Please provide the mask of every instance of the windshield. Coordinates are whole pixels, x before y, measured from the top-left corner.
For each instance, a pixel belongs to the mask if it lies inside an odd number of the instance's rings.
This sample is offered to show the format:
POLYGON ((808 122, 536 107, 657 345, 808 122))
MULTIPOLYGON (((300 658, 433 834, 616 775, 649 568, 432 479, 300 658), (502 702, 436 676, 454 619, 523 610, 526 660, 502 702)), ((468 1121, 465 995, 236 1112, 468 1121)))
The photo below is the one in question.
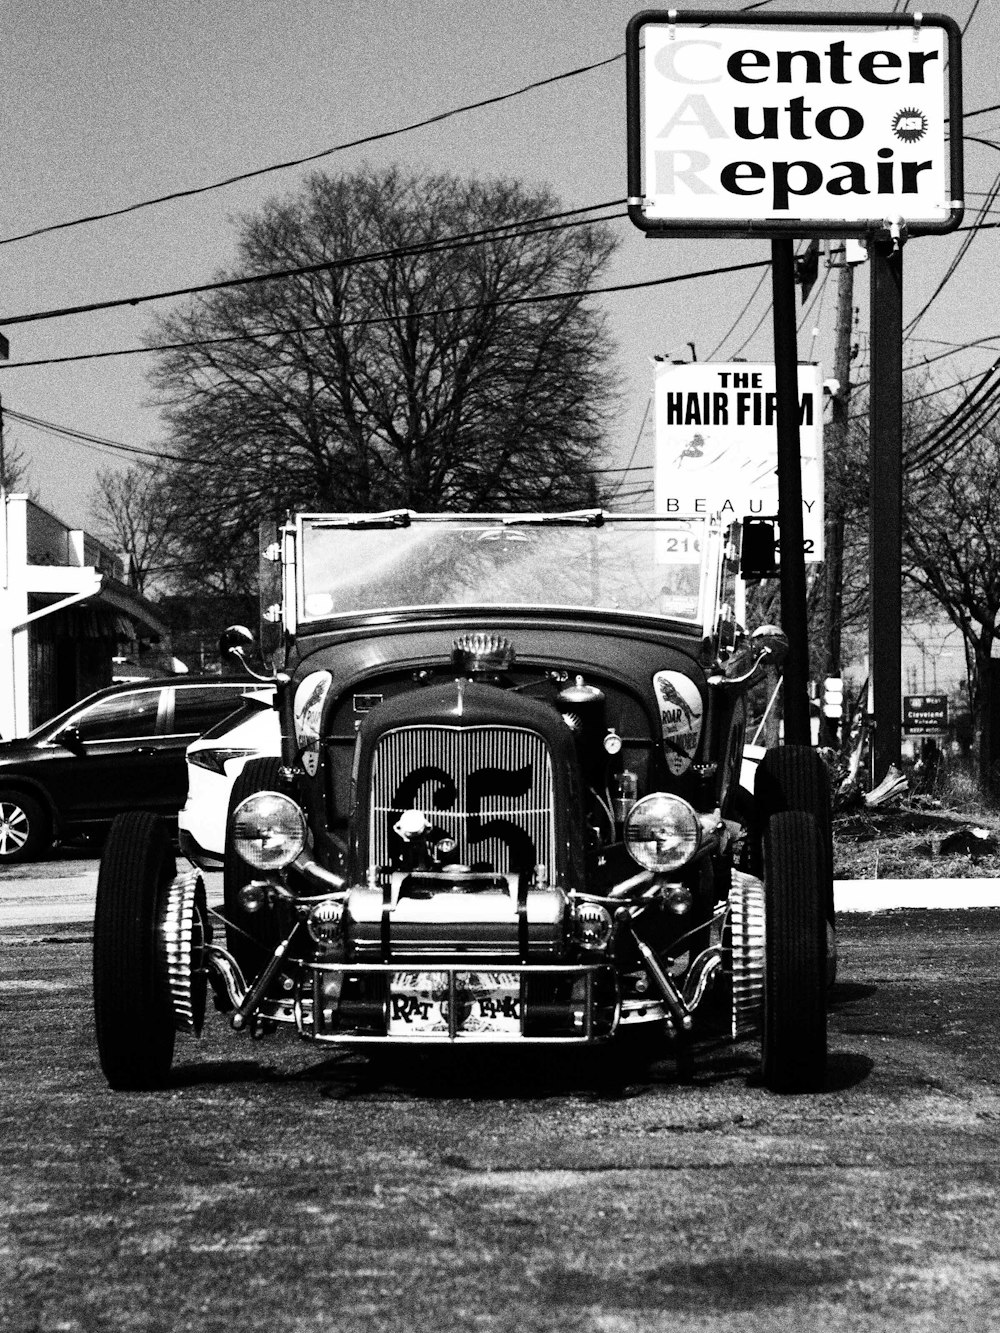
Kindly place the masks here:
POLYGON ((297 520, 297 604, 299 621, 370 612, 446 607, 573 608, 669 618, 703 626, 713 597, 719 547, 718 528, 702 518, 674 519, 600 514, 504 516, 419 515, 404 511, 383 515, 304 515, 297 520))

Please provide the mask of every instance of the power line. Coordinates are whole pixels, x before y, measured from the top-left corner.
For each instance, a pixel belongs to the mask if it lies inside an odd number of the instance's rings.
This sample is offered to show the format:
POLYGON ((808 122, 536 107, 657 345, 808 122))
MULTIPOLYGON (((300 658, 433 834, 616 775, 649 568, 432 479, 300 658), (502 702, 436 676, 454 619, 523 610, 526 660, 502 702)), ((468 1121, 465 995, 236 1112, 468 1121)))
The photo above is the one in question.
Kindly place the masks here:
MULTIPOLYGON (((315 152, 232 175, 206 184, 168 192, 113 209, 97 212, 34 228, 22 233, 0 238, 0 247, 59 231, 108 220, 167 203, 199 196, 266 175, 310 164, 353 148, 384 141, 481 109, 515 99, 530 92, 568 80, 620 62, 625 58, 625 51, 609 57, 537 80, 510 91, 462 105, 404 125, 348 140, 315 152)), ((734 15, 751 12, 768 4, 772 0, 754 0, 734 11, 734 15)), ((963 112, 963 120, 1000 109, 1000 103, 963 112)), ((975 6, 966 24, 966 30, 980 1, 975 0, 975 6)))
POLYGON ((172 454, 159 447, 148 449, 95 435, 16 411, 5 405, 3 414, 10 419, 37 430, 71 440, 84 446, 147 459, 165 459, 182 463, 191 461, 181 455, 172 454))
MULTIPOLYGON (((626 217, 625 212, 600 217, 563 222, 542 228, 535 223, 569 217, 622 204, 626 200, 615 200, 526 220, 522 223, 513 221, 439 240, 422 246, 415 245, 257 274, 251 274, 193 286, 11 316, 0 316, 0 328, 132 306, 189 295, 194 295, 356 266, 396 258, 413 257, 477 245, 495 237, 510 239, 527 238, 549 232, 616 221, 626 217), (515 230, 519 226, 528 226, 529 230, 515 230)), ((1000 228, 999 223, 977 223, 969 227, 958 227, 955 232, 976 232, 1000 228)), ((691 276, 705 276, 705 273, 735 271, 731 266, 691 276)), ((746 346, 763 321, 763 317, 742 346, 746 346)), ((734 268, 760 267, 759 262, 734 268)), ((51 362, 7 363, 10 364, 47 364, 51 362)))
MULTIPOLYGON (((308 164, 356 147, 389 139, 486 107, 499 104, 547 86, 562 82, 624 60, 625 51, 612 56, 532 82, 514 90, 465 104, 405 125, 359 137, 316 152, 233 175, 205 185, 169 192, 117 208, 40 227, 24 233, 0 239, 1 246, 57 231, 121 216, 160 204, 204 194, 268 174, 308 164)), ((735 13, 746 13, 765 6, 773 0, 750 0, 735 13)))
POLYGON ((981 205, 978 218, 963 240, 942 278, 919 312, 907 324, 905 332, 911 331, 920 321, 954 274, 967 253, 977 232, 983 225, 982 220, 987 214, 1000 192, 1000 172, 998 172, 987 195, 985 202, 981 205))
POLYGON ((482 244, 492 239, 519 239, 580 226, 597 225, 626 215, 620 214, 581 219, 578 215, 624 204, 625 199, 538 216, 539 218, 514 220, 440 238, 428 243, 403 246, 257 274, 250 274, 182 288, 0 318, 0 328, 142 304, 187 295, 195 295, 323 272, 350 268, 391 259, 420 256, 482 244), (543 227, 539 223, 553 223, 543 227))
MULTIPOLYGON (((320 332, 332 328, 353 328, 394 322, 395 316, 371 316, 331 323, 261 331, 252 335, 243 334, 89 353, 77 354, 26 361, 0 362, 0 373, 18 369, 190 348, 246 342, 298 333, 320 332)), ((439 315, 461 313, 477 309, 486 304, 498 307, 545 303, 642 289, 753 269, 769 265, 769 259, 646 280, 559 292, 498 299, 419 312, 425 319, 439 315)))
POLYGON ((392 129, 358 137, 310 154, 233 175, 205 185, 170 192, 117 208, 71 219, 0 239, 0 247, 53 232, 114 218, 154 206, 207 193, 268 174, 305 165, 353 148, 393 138, 469 112, 516 98, 528 92, 566 80, 623 60, 626 53, 622 52, 614 56, 533 82, 514 90, 470 103, 392 129))
POLYGON ((622 489, 623 484, 631 468, 642 437, 649 414, 652 398, 652 393, 647 399, 644 412, 632 451, 629 457, 624 473, 610 499, 609 503, 613 503, 618 497, 622 489))

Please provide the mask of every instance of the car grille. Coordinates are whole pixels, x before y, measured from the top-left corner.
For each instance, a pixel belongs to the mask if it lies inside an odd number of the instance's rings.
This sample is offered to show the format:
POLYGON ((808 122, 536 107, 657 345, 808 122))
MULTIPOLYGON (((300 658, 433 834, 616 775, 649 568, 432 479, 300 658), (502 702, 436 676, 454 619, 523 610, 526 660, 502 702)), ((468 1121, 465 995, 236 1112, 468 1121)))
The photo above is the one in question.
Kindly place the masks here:
POLYGON ((459 861, 502 873, 527 873, 539 863, 554 871, 556 860, 555 808, 551 757, 542 736, 520 728, 417 726, 395 730, 381 737, 373 757, 369 865, 382 868, 391 864, 393 844, 400 846, 391 829, 405 809, 422 809, 440 835, 456 839, 459 861))

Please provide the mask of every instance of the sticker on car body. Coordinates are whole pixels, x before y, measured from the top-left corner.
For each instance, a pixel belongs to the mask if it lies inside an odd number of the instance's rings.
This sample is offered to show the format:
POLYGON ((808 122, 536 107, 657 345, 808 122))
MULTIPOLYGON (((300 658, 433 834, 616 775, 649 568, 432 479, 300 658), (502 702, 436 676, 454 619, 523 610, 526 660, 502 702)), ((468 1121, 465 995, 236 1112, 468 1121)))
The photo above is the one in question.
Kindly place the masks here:
POLYGON ((695 682, 681 671, 664 670, 654 673, 653 685, 659 709, 663 740, 669 743, 667 761, 670 771, 676 776, 688 768, 697 749, 701 731, 703 714, 703 701, 695 682))

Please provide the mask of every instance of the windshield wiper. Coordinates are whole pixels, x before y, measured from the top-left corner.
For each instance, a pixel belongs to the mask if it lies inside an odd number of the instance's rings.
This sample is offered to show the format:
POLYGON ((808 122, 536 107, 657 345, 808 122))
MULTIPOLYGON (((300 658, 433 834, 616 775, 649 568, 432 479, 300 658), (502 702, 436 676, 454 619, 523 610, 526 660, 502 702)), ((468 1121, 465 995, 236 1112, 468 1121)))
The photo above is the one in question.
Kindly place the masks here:
POLYGON ((341 518, 329 517, 314 521, 309 525, 317 529, 346 529, 355 530, 408 528, 411 524, 412 510, 395 510, 376 514, 345 516, 341 518))
POLYGON ((604 511, 600 509, 593 509, 560 514, 512 515, 504 515, 499 518, 503 526, 537 525, 542 526, 579 526, 598 527, 603 526, 605 519, 604 511))

